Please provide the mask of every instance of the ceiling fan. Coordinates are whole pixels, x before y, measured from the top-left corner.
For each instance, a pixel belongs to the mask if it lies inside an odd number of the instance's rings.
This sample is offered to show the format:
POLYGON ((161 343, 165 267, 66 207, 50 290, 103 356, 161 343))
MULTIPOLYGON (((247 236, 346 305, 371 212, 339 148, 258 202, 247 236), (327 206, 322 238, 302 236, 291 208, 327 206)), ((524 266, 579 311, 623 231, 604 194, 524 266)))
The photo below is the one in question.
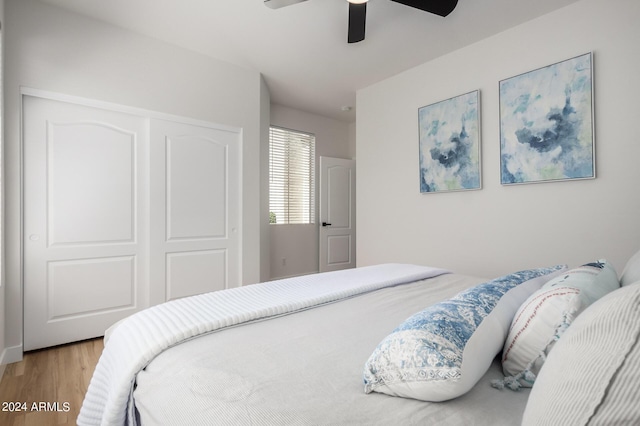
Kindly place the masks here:
MULTIPOLYGON (((366 17, 366 9, 368 0, 347 0, 349 3, 348 43, 357 43, 365 39, 366 17)), ((399 3, 444 17, 450 14, 457 6, 458 0, 390 0, 399 3)), ((271 8, 278 8, 302 2, 307 0, 264 0, 264 4, 271 8)))
MULTIPOLYGON (((348 43, 354 43, 362 41, 365 37, 366 17, 366 8, 368 0, 347 0, 349 3, 349 16, 348 39, 348 43)), ((391 0, 396 2, 431 13, 436 14, 443 17, 449 15, 456 7, 458 0, 391 0)))

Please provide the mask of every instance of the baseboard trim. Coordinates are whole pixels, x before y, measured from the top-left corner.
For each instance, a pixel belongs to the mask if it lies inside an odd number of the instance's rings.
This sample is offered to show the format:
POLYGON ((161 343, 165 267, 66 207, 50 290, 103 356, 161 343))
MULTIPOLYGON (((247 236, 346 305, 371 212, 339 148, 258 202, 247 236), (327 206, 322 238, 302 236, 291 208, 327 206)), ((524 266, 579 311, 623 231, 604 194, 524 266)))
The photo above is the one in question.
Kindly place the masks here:
POLYGON ((5 365, 17 362, 22 361, 23 357, 23 349, 21 344, 17 346, 9 347, 4 350, 0 356, 0 368, 4 369, 5 365))

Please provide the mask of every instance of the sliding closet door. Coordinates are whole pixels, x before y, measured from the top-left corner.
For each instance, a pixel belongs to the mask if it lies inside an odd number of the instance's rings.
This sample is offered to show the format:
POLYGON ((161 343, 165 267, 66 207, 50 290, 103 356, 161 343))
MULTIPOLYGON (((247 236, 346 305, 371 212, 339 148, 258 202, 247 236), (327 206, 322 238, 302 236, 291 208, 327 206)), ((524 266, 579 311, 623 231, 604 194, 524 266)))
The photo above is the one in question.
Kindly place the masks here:
POLYGON ((149 112, 114 106, 104 108, 26 95, 23 99, 24 184, 23 188, 24 246, 24 350, 30 350, 103 335, 105 330, 119 320, 143 308, 177 298, 238 286, 241 282, 241 135, 239 130, 187 120, 177 121, 154 119, 149 112))
POLYGON ((151 304, 206 292, 239 286, 241 281, 240 268, 241 215, 240 211, 241 141, 240 132, 162 120, 151 120, 151 180, 153 184, 151 195, 151 304))
POLYGON ((148 208, 145 195, 147 190, 148 120, 142 117, 69 103, 28 96, 23 96, 24 185, 23 189, 24 249, 24 349, 29 350, 103 335, 105 329, 117 321, 148 305, 147 270, 148 208))

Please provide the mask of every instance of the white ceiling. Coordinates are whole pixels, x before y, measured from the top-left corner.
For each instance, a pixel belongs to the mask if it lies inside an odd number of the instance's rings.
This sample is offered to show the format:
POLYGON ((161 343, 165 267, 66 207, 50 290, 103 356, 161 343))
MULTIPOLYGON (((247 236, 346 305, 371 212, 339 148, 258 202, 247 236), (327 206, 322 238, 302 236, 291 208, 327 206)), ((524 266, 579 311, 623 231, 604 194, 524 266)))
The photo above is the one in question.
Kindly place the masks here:
POLYGON ((310 0, 279 9, 270 9, 263 4, 263 0, 40 0, 47 3, 229 62, 262 72, 274 103, 349 122, 355 120, 355 94, 357 90, 447 53, 577 1, 569 0, 459 0, 457 7, 448 17, 443 18, 388 0, 372 0, 368 2, 366 38, 362 43, 347 44, 348 4, 346 0, 310 0), (351 112, 342 112, 342 106, 354 106, 351 112))

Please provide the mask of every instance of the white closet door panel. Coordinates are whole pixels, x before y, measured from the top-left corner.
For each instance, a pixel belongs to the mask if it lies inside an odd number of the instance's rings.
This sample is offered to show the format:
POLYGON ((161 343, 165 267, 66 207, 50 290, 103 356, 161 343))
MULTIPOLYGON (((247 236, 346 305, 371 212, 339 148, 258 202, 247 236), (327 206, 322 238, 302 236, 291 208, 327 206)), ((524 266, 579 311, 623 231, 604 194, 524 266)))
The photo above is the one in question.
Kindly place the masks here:
POLYGON ((184 136, 168 137, 166 141, 167 186, 167 236, 169 240, 197 238, 226 238, 226 216, 228 208, 226 196, 228 187, 227 175, 228 151, 227 145, 214 139, 192 135, 184 136))
POLYGON ((145 191, 147 191, 148 121, 142 117, 60 101, 23 95, 24 205, 24 349, 29 350, 99 336, 116 321, 148 305, 146 272, 148 215, 145 191))
POLYGON ((100 123, 54 123, 50 122, 48 126, 48 146, 47 163, 48 177, 48 222, 50 244, 96 244, 112 242, 133 242, 135 234, 134 226, 135 222, 134 200, 136 187, 135 163, 136 133, 113 127, 100 123))
POLYGON ((136 272, 135 257, 130 256, 115 258, 87 259, 49 262, 49 275, 47 292, 48 296, 49 320, 63 320, 73 315, 104 311, 116 308, 133 308, 135 300, 135 290, 136 272))
POLYGON ((240 180, 241 174, 241 137, 239 132, 204 126, 181 123, 165 120, 151 120, 151 181, 158 185, 151 194, 151 281, 153 285, 150 296, 152 303, 160 303, 170 299, 238 286, 241 282, 240 268, 241 214, 240 180))
POLYGON ((216 290, 221 290, 225 288, 227 284, 227 250, 222 249, 218 250, 211 250, 190 252, 172 253, 167 254, 167 299, 171 300, 179 298, 203 293, 216 290))

